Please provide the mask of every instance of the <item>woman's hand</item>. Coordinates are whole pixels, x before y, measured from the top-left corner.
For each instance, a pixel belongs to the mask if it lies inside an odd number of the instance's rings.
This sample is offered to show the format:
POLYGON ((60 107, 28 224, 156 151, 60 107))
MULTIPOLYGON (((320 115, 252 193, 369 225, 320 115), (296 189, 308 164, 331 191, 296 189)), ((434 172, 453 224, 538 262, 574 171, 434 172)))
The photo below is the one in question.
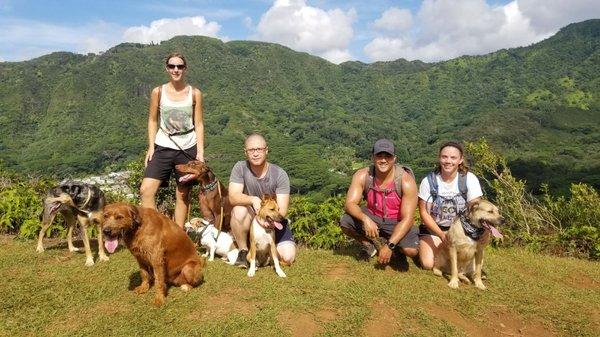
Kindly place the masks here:
POLYGON ((154 150, 153 148, 149 148, 146 155, 144 162, 144 166, 147 167, 149 161, 151 161, 153 156, 154 150))
POLYGON ((204 157, 203 154, 197 154, 196 159, 198 161, 205 163, 204 157))

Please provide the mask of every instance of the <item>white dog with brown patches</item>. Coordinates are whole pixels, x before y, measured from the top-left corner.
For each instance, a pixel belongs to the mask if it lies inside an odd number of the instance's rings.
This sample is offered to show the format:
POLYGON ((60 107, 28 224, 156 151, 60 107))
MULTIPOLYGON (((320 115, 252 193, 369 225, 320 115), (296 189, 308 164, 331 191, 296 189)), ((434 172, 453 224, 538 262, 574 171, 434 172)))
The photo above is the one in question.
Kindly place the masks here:
POLYGON ((248 277, 254 277, 257 266, 257 260, 259 266, 266 266, 272 260, 277 275, 281 277, 287 277, 280 266, 277 249, 275 241, 275 233, 274 228, 281 229, 282 225, 281 222, 284 218, 280 215, 278 206, 274 196, 263 196, 260 209, 251 223, 250 230, 249 252, 247 256, 250 266, 247 273, 248 277))
POLYGON ((207 250, 203 256, 209 256, 208 261, 213 261, 214 259, 215 253, 228 263, 228 264, 233 265, 237 259, 239 252, 233 238, 229 233, 221 231, 220 233, 214 225, 203 219, 197 218, 193 218, 184 225, 186 232, 191 236, 193 241, 199 241, 201 246, 207 250))

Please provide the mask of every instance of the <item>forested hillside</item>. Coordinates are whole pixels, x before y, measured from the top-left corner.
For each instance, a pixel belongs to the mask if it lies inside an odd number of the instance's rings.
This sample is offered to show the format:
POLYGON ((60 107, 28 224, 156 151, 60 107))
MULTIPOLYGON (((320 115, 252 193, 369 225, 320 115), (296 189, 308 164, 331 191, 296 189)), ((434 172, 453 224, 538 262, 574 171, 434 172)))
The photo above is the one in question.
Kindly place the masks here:
POLYGON ((483 56, 467 56, 432 64, 401 60, 368 64, 349 62, 339 65, 274 44, 244 41, 223 42, 207 37, 177 37, 157 45, 121 44, 100 55, 89 54, 55 53, 29 61, 0 63, 0 159, 8 169, 21 173, 53 174, 62 177, 120 168, 129 161, 139 159, 146 146, 146 127, 148 96, 151 88, 166 81, 162 59, 169 51, 180 50, 188 59, 190 83, 201 88, 204 94, 207 159, 221 177, 227 177, 234 162, 243 157, 242 142, 245 135, 254 131, 264 133, 269 141, 271 159, 287 169, 295 192, 319 192, 326 195, 345 190, 353 164, 367 159, 372 141, 385 136, 396 141, 400 161, 415 168, 419 177, 432 167, 439 144, 449 139, 474 140, 483 137, 509 159, 513 173, 528 180, 533 189, 546 180, 552 189, 567 190, 570 182, 581 181, 600 187, 600 19, 567 26, 553 37, 528 47, 502 50, 483 56))

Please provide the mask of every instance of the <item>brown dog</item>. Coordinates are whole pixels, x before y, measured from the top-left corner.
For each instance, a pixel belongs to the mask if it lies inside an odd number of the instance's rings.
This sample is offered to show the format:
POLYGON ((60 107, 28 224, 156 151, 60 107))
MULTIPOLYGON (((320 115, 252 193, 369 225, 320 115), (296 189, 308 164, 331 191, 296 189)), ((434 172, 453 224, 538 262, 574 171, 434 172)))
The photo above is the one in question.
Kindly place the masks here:
POLYGON ((248 277, 254 277, 257 265, 262 266, 268 265, 271 260, 273 264, 276 272, 280 277, 287 277, 280 266, 279 259, 275 239, 275 233, 274 228, 281 229, 283 217, 280 215, 275 196, 263 196, 260 209, 252 221, 250 227, 249 251, 247 257, 250 264, 247 274, 248 277))
POLYGON ((444 274, 450 274, 450 279, 448 286, 455 289, 459 287, 459 279, 466 283, 471 283, 468 277, 472 278, 477 288, 485 290, 486 288, 482 281, 481 276, 484 249, 488 242, 490 233, 497 237, 503 237, 493 225, 500 225, 504 223, 504 218, 500 215, 497 207, 488 201, 484 200, 480 200, 469 207, 469 213, 465 216, 456 218, 447 233, 445 243, 436 256, 433 269, 434 274, 440 276, 444 274))
POLYGON ((176 165, 176 169, 182 173, 187 173, 187 175, 180 178, 180 181, 188 181, 194 179, 200 183, 199 204, 203 218, 210 223, 214 224, 216 228, 226 232, 230 232, 230 222, 232 206, 229 201, 228 195, 228 191, 214 174, 210 168, 204 163, 200 161, 191 161, 186 164, 182 164, 176 165))
POLYGON ((147 292, 154 280, 156 292, 154 303, 158 307, 164 303, 167 292, 167 285, 179 286, 182 290, 186 291, 201 284, 203 280, 203 268, 205 264, 205 259, 200 257, 196 251, 195 246, 183 230, 171 220, 154 209, 138 207, 124 203, 116 203, 105 206, 103 216, 104 220, 102 228, 108 252, 112 253, 116 250, 119 238, 122 238, 125 245, 139 262, 142 283, 133 290, 139 294, 147 292))

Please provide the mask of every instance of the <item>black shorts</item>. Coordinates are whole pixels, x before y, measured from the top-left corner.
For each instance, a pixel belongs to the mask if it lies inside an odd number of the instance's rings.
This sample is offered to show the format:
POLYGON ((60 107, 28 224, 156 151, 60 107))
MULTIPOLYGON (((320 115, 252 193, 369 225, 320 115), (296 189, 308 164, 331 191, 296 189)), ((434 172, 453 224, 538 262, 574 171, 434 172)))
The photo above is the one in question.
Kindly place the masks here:
MULTIPOLYGON (((398 221, 390 219, 385 219, 375 216, 364 207, 362 207, 363 212, 377 224, 379 232, 379 236, 384 238, 389 239, 398 221)), ((346 213, 345 213, 340 220, 340 227, 347 228, 353 230, 361 235, 365 235, 363 228, 363 223, 359 220, 346 213)), ((403 248, 418 248, 418 230, 413 226, 410 229, 397 245, 403 248)))
POLYGON ((281 223, 284 227, 280 230, 279 231, 276 227, 275 230, 275 241, 277 245, 287 242, 290 242, 295 243, 292 233, 289 227, 288 219, 284 219, 281 223))
MULTIPOLYGON (((424 236, 428 235, 433 236, 438 236, 435 234, 430 232, 428 228, 423 224, 422 223, 419 227, 419 236, 424 236)), ((441 230, 445 232, 446 232, 451 228, 449 227, 440 227, 441 230)))
MULTIPOLYGON (((175 170, 175 165, 188 163, 191 159, 189 158, 196 158, 197 150, 197 145, 183 151, 178 149, 177 150, 160 146, 155 144, 155 150, 152 159, 149 161, 144 174, 144 178, 151 178, 159 180, 163 182, 161 186, 167 186, 171 175, 174 172, 177 183, 179 183, 179 178, 184 175, 175 170)), ((193 185, 197 184, 197 181, 193 181, 188 184, 193 185)))

